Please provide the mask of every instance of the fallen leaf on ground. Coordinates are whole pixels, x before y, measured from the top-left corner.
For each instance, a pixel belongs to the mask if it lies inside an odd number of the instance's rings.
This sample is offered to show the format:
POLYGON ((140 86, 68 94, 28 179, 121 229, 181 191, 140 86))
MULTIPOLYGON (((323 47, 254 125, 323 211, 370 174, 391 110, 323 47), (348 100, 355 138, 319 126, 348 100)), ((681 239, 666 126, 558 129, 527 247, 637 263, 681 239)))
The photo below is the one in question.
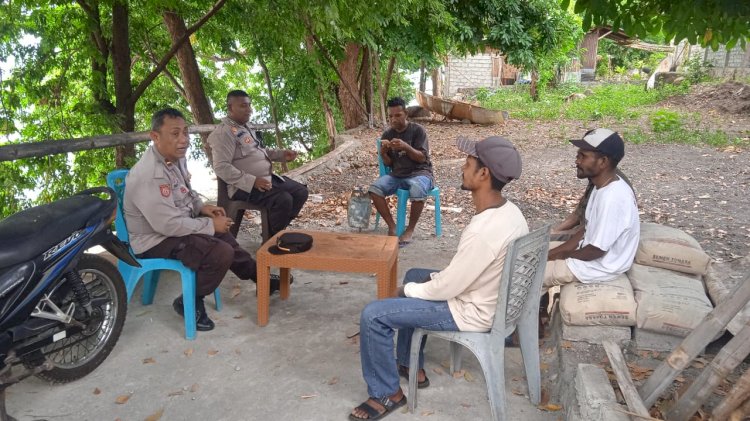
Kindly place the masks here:
POLYGON ((454 372, 452 375, 453 377, 457 379, 465 376, 466 371, 462 369, 462 370, 454 372))
POLYGON ((145 364, 152 364, 156 363, 155 359, 151 357, 150 357, 142 360, 142 363, 145 364))
POLYGON ((183 352, 185 356, 189 357, 193 355, 194 349, 192 348, 188 348, 183 352))
POLYGON ((184 394, 184 391, 182 390, 178 390, 176 391, 175 391, 168 393, 168 397, 170 397, 182 395, 184 394))
POLYGON ((469 372, 466 372, 464 375, 465 380, 469 382, 473 382, 475 379, 473 375, 469 372))
POLYGON ((189 391, 192 393, 194 393, 198 391, 199 389, 199 384, 195 383, 190 387, 189 391))
POLYGON ((547 389, 545 388, 541 388, 540 406, 545 406, 549 403, 550 395, 547 389))
POLYGON ((231 299, 235 298, 237 296, 241 293, 241 287, 238 283, 237 285, 234 285, 231 291, 230 296, 231 299))
POLYGON ((245 315, 241 313, 239 314, 238 314, 232 317, 235 319, 241 319, 245 317, 245 315))
POLYGON ((450 367, 450 363, 447 361, 442 361, 441 364, 442 367, 446 369, 449 369, 450 367))
POLYGON ((314 394, 310 395, 301 395, 300 398, 303 399, 308 399, 313 398, 318 396, 317 394, 314 394))
POLYGON ((93 390, 93 394, 95 395, 99 395, 101 392, 102 391, 98 388, 96 388, 93 390))
POLYGON ((339 285, 346 285, 350 282, 346 281, 341 281, 340 280, 339 285))
POLYGON ((164 408, 161 408, 156 412, 148 416, 144 421, 156 421, 160 420, 163 414, 164 410, 164 408))
POLYGON ((470 408, 471 406, 470 404, 466 403, 461 403, 461 406, 465 408, 470 408))
POLYGON ((572 347, 572 343, 569 341, 564 341, 561 343, 561 347, 567 349, 573 348, 572 347))
POLYGON ((544 353, 547 355, 553 354, 554 350, 553 348, 548 348, 546 349, 545 349, 544 353))
POLYGON ((432 369, 433 372, 439 375, 443 375, 444 374, 444 370, 440 367, 436 367, 432 369))
POLYGON ((436 412, 432 411, 428 410, 429 411, 423 411, 421 414, 421 416, 429 416, 434 414, 436 412))
POLYGON ((540 363, 540 370, 544 371, 548 369, 549 367, 550 366, 546 363, 540 363))
POLYGON ((521 391, 517 389, 512 389, 512 393, 515 395, 522 396, 524 396, 524 393, 521 391))
POLYGON ((338 383, 339 381, 339 377, 334 377, 329 380, 328 380, 327 384, 330 385, 334 385, 338 383))
POLYGON ((120 404, 124 404, 129 400, 130 396, 131 395, 120 395, 115 399, 115 403, 120 404))
POLYGON ((209 356, 213 356, 219 353, 219 350, 213 349, 212 349, 207 352, 209 356))
POLYGON ((538 407, 541 409, 547 411, 558 411, 562 409, 562 406, 560 405, 549 403, 548 404, 541 406, 538 407))

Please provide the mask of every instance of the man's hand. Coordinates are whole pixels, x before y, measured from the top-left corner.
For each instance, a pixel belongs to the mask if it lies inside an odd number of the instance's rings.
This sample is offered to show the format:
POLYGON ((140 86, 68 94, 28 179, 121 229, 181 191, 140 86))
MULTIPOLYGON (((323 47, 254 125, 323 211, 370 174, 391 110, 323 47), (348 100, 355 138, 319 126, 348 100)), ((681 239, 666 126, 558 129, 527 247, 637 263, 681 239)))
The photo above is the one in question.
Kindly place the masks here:
POLYGON ((225 233, 229 231, 230 227, 234 224, 233 220, 225 216, 217 216, 212 217, 215 232, 220 233, 225 233))
POLYGON ((387 140, 381 140, 380 146, 381 152, 381 154, 383 154, 387 153, 388 150, 390 150, 390 142, 387 140))
POLYGON ((205 204, 207 205, 204 205, 200 212, 200 214, 205 216, 212 217, 212 218, 216 216, 226 216, 225 210, 221 207, 205 204))
POLYGON ((407 150, 411 147, 410 146, 409 144, 400 139, 395 138, 390 141, 389 147, 394 150, 398 151, 407 150))
POLYGON ((288 150, 284 150, 284 158, 285 162, 289 162, 294 160, 297 158, 298 154, 296 151, 287 149, 288 150))
POLYGON ((254 188, 262 192, 264 192, 268 191, 272 188, 272 184, 271 181, 259 177, 255 179, 254 188))

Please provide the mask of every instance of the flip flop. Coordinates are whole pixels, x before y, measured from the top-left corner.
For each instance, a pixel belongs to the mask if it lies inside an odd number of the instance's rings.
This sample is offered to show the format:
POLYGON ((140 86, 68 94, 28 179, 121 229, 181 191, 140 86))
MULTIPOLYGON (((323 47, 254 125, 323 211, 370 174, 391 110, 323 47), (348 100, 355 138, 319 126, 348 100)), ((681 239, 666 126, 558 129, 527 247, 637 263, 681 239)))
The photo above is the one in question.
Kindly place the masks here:
MULTIPOLYGON (((408 367, 400 366, 399 365, 398 370, 399 375, 408 381, 409 379, 409 371, 408 367)), ((428 379, 425 374, 425 380, 420 382, 418 380, 417 387, 418 389, 422 389, 427 388, 430 384, 429 377, 428 379)))
POLYGON ((403 396, 399 402, 394 402, 387 397, 381 398, 377 398, 371 397, 369 398, 381 404, 386 410, 380 414, 377 409, 376 409, 369 405, 366 400, 355 409, 359 409, 367 413, 368 418, 361 418, 357 417, 352 414, 349 414, 349 420, 355 421, 370 420, 372 421, 381 419, 390 414, 399 408, 403 407, 407 402, 406 396, 403 396))

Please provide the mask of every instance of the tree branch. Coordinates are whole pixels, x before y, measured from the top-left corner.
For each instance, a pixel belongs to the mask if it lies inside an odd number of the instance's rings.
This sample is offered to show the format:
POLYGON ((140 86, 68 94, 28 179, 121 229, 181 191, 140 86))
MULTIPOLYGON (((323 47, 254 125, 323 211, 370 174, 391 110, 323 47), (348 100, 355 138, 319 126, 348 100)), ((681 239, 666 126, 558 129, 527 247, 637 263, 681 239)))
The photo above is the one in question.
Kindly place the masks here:
POLYGON ((197 31, 202 26, 215 14, 216 14, 226 1, 227 0, 218 0, 210 10, 198 21, 195 24, 188 28, 184 35, 176 42, 172 46, 170 50, 164 55, 157 66, 151 72, 136 88, 132 93, 130 99, 133 103, 137 101, 140 96, 144 93, 146 89, 162 71, 177 52, 183 43, 187 41, 191 35, 197 31))

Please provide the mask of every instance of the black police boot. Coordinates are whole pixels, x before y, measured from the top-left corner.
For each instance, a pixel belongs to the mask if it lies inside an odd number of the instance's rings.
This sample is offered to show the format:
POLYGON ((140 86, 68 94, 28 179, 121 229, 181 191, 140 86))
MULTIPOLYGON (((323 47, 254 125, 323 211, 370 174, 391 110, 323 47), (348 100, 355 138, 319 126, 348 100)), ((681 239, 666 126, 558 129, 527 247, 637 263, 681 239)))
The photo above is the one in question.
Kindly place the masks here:
MULTIPOLYGON (((215 327, 214 323, 207 315, 202 297, 201 298, 196 299, 196 330, 201 331, 210 331, 215 327)), ((173 308, 180 316, 184 317, 183 297, 180 294, 173 302, 173 308)))

